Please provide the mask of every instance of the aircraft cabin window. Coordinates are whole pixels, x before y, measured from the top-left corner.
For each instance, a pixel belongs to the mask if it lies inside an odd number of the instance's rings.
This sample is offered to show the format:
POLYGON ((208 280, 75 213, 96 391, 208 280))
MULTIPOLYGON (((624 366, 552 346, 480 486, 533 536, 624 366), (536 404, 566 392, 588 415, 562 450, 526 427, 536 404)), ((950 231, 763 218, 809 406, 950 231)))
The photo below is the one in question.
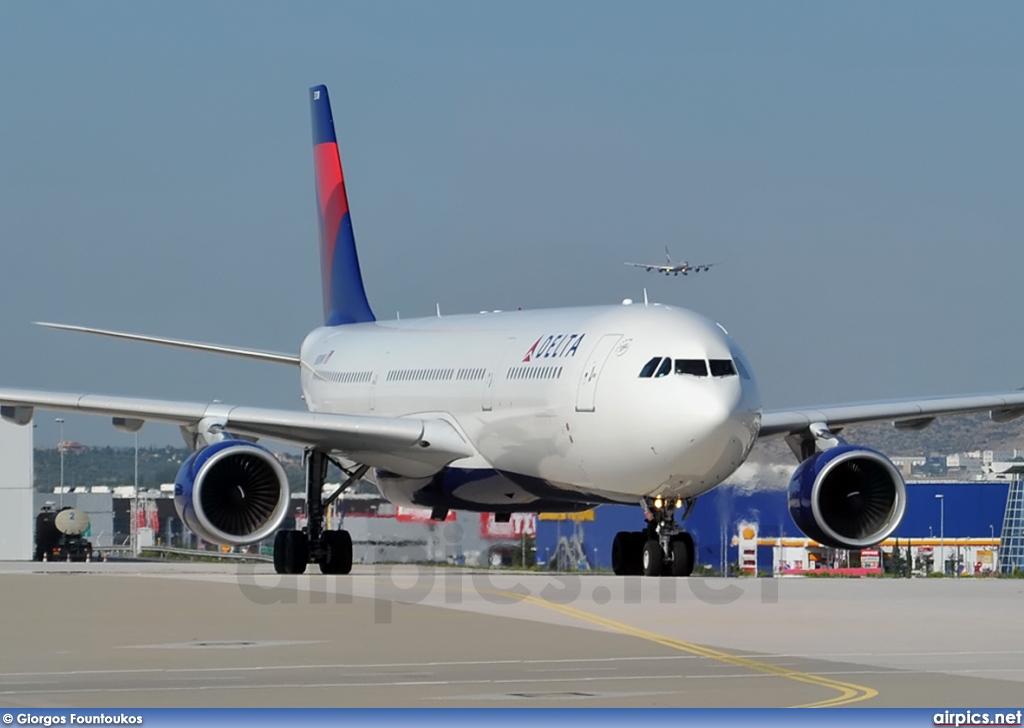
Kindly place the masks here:
POLYGON ((728 359, 713 359, 709 361, 712 376, 717 377, 735 376, 737 374, 736 369, 732 361, 728 359))
POLYGON ((702 359, 677 359, 675 362, 675 373, 703 377, 708 375, 707 363, 702 359))
POLYGON ((666 376, 670 374, 672 369, 672 359, 667 357, 662 360, 661 366, 658 369, 655 375, 655 378, 658 378, 666 376))
POLYGON ((661 361, 662 357, 654 357, 644 365, 639 375, 639 378, 648 378, 652 377, 658 365, 661 361))

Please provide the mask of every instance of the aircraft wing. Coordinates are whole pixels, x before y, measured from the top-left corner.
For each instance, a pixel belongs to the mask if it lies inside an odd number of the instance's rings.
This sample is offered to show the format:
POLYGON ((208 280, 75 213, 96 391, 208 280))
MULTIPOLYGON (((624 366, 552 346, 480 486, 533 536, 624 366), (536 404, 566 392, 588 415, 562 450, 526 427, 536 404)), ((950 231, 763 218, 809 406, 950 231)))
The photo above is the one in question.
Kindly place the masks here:
POLYGON ((1024 415, 1024 390, 1002 393, 856 403, 803 408, 796 410, 767 410, 763 412, 759 437, 764 438, 805 432, 813 425, 822 424, 834 431, 849 425, 890 421, 898 428, 919 429, 928 425, 937 417, 988 411, 993 421, 1004 422, 1024 415))
POLYGON ((136 432, 146 420, 178 425, 186 438, 221 432, 249 438, 267 438, 303 447, 314 446, 341 454, 368 465, 385 468, 402 475, 421 477, 438 471, 453 460, 473 455, 475 450, 450 423, 440 418, 420 417, 398 418, 318 413, 231 405, 220 403, 203 403, 13 389, 0 389, 0 417, 17 424, 28 425, 35 409, 51 410, 110 416, 117 427, 136 432))
POLYGON ((636 267, 645 268, 649 270, 654 269, 662 269, 664 266, 661 264, 640 264, 636 263, 626 262, 625 265, 636 267))
POLYGON ((296 365, 300 365, 300 359, 295 355, 199 342, 114 331, 90 327, 44 322, 34 322, 40 326, 53 329, 93 334, 116 338, 164 345, 191 350, 195 350, 228 355, 257 360, 296 365))

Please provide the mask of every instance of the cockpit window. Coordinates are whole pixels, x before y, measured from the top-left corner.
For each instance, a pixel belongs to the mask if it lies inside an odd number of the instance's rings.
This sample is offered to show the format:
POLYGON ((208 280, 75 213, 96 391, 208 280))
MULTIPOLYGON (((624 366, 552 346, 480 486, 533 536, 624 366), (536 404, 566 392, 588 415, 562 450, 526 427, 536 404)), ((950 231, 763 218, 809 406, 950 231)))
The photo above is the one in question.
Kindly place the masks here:
POLYGON ((751 376, 744 365, 742 359, 737 357, 733 360, 741 378, 745 380, 750 380, 751 376))
POLYGON ((732 360, 728 359, 713 359, 709 361, 712 376, 717 377, 735 376, 737 372, 732 360))
POLYGON ((674 374, 701 377, 708 377, 710 368, 710 375, 716 377, 737 376, 737 367, 740 367, 739 373, 745 378, 749 378, 741 364, 730 359, 713 359, 709 361, 702 359, 673 359, 665 357, 653 357, 643 367, 638 378, 659 378, 672 374, 674 362, 674 374))
POLYGON ((639 375, 639 378, 651 378, 656 370, 658 365, 661 361, 663 357, 654 357, 644 365, 639 375))
POLYGON ((675 373, 703 377, 708 375, 707 363, 702 359, 675 359, 675 373))

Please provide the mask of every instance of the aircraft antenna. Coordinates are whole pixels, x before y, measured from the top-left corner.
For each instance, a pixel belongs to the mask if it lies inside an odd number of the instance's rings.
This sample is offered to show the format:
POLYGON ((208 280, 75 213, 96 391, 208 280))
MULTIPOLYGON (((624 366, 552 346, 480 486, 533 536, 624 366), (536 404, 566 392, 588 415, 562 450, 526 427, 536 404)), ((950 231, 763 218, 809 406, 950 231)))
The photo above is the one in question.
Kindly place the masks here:
POLYGON ((645 307, 648 306, 648 293, 646 287, 643 289, 644 295, 644 303, 645 307))
POLYGON ((440 304, 438 303, 440 302, 436 303, 436 313, 437 317, 441 317, 440 304))

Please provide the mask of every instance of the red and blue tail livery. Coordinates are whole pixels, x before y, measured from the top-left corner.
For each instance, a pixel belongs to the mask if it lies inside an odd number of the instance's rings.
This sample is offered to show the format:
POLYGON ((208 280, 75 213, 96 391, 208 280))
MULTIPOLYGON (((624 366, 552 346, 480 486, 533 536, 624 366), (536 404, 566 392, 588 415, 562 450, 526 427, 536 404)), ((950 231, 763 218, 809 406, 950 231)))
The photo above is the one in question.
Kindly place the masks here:
POLYGON ((326 86, 318 85, 310 89, 314 162, 318 204, 324 320, 326 326, 376 321, 367 299, 360 270, 329 98, 326 86))

